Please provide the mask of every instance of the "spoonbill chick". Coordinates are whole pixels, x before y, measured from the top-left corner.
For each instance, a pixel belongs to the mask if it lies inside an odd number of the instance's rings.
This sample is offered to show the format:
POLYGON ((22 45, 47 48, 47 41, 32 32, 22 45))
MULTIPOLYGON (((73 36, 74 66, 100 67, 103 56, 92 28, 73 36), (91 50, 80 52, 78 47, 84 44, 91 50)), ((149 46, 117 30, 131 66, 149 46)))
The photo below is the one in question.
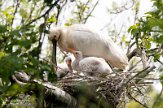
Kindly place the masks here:
POLYGON ((104 59, 95 57, 85 57, 84 59, 81 51, 72 51, 73 55, 74 55, 75 59, 72 63, 72 68, 77 71, 81 71, 87 75, 91 75, 92 76, 96 75, 103 76, 101 75, 106 75, 112 72, 112 70, 109 65, 108 65, 104 59))
POLYGON ((73 70, 72 69, 71 64, 72 62, 70 57, 66 57, 65 59, 66 63, 63 63, 59 64, 56 72, 57 78, 60 79, 67 75, 68 73, 72 73, 73 70))

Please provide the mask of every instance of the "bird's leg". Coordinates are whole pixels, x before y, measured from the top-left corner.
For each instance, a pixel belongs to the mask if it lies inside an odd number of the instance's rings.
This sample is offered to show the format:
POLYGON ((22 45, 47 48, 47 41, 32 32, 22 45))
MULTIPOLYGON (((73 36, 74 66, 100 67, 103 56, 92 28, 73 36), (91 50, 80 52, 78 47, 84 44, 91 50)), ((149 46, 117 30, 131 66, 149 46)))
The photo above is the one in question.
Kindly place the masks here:
POLYGON ((59 50, 64 54, 62 61, 67 57, 68 52, 65 53, 63 50, 59 50))

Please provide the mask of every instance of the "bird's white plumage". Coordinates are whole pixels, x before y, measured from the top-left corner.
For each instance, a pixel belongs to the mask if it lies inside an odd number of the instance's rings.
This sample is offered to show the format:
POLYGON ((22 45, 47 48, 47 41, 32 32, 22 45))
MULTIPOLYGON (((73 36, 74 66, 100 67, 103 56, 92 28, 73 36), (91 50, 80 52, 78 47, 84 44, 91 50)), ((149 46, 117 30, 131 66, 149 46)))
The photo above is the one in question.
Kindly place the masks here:
POLYGON ((117 46, 108 36, 103 36, 92 30, 84 25, 80 24, 76 24, 68 27, 60 28, 56 30, 51 31, 50 35, 49 36, 52 40, 53 38, 53 34, 54 36, 55 32, 61 32, 57 39, 58 43, 59 46, 61 50, 66 51, 68 52, 68 48, 75 50, 78 50, 82 52, 84 56, 92 56, 104 58, 107 61, 113 66, 117 67, 121 69, 125 69, 125 68, 128 64, 128 59, 126 55, 122 50, 122 49, 117 46))
POLYGON ((70 57, 66 57, 66 58, 65 62, 67 63, 64 63, 58 64, 58 68, 57 69, 56 74, 59 79, 65 76, 69 73, 72 72, 71 62, 71 58, 70 57))
POLYGON ((69 69, 66 63, 61 63, 63 64, 58 64, 58 67, 56 73, 57 77, 60 78, 64 77, 67 73, 68 75, 69 69))
POLYGON ((76 55, 76 59, 74 60, 72 64, 72 68, 77 71, 81 71, 82 72, 91 75, 89 74, 98 75, 104 75, 104 74, 106 75, 112 72, 112 70, 108 64, 106 63, 104 59, 95 57, 87 57, 83 58, 82 53, 79 51, 74 51, 73 55, 74 53, 78 53, 76 55))

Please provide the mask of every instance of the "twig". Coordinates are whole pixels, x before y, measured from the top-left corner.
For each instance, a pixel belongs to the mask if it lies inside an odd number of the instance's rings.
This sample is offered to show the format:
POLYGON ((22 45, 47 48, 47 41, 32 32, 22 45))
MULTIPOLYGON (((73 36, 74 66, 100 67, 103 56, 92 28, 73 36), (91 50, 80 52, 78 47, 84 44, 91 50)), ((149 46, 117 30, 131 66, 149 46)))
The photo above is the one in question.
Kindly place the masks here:
POLYGON ((30 22, 27 24, 25 25, 27 26, 31 24, 41 18, 45 16, 47 15, 45 14, 48 14, 53 8, 53 7, 57 5, 57 3, 61 0, 56 0, 46 12, 40 16, 34 19, 30 22))
POLYGON ((158 59, 155 60, 157 61, 161 64, 163 65, 163 62, 162 62, 158 59))
POLYGON ((109 11, 109 10, 108 8, 108 12, 110 12, 110 14, 117 14, 122 12, 128 10, 134 6, 135 1, 133 0, 132 1, 132 5, 129 7, 124 6, 128 4, 126 1, 125 5, 121 6, 120 9, 122 10, 116 9, 116 11, 109 11))
POLYGON ((15 76, 16 75, 12 75, 12 79, 17 83, 18 83, 18 84, 23 86, 27 84, 27 83, 22 82, 18 80, 15 76))
POLYGON ((58 5, 57 8, 57 12, 55 25, 58 25, 59 16, 64 6, 66 5, 67 1, 68 0, 64 0, 64 2, 62 6, 58 5))
MULTIPOLYGON (((128 59, 130 60, 132 57, 137 55, 140 54, 140 50, 137 48, 135 48, 131 53, 127 54, 128 59)), ((128 49, 131 47, 133 46, 131 45, 133 45, 137 42, 135 42, 131 44, 128 49)))
POLYGON ((132 96, 129 92, 128 94, 130 97, 131 98, 136 102, 143 106, 145 108, 150 108, 144 104, 143 104, 132 96))
POLYGON ((163 86, 159 94, 156 98, 151 108, 154 108, 157 103, 157 102, 160 98, 163 92, 163 86))
POLYGON ((85 24, 86 23, 88 19, 91 15, 94 10, 99 2, 99 0, 97 0, 97 1, 92 9, 85 19, 83 23, 85 24))
POLYGON ((16 14, 20 3, 19 4, 19 0, 16 1, 16 6, 15 10, 13 14, 14 18, 13 16, 11 23, 11 29, 14 21, 14 19, 16 14))
POLYGON ((137 73, 137 74, 130 78, 126 80, 127 81, 123 84, 125 85, 126 84, 139 75, 145 71, 147 71, 149 69, 149 71, 154 69, 155 67, 154 66, 152 67, 150 68, 151 67, 147 67, 141 71, 137 73))
POLYGON ((135 66, 136 67, 141 61, 140 59, 136 64, 131 67, 130 67, 128 71, 133 71, 132 68, 133 70, 135 66))
POLYGON ((36 7, 36 1, 34 1, 34 4, 31 4, 35 6, 32 7, 31 5, 30 13, 29 11, 29 16, 26 21, 29 21, 32 16, 33 13, 36 7))

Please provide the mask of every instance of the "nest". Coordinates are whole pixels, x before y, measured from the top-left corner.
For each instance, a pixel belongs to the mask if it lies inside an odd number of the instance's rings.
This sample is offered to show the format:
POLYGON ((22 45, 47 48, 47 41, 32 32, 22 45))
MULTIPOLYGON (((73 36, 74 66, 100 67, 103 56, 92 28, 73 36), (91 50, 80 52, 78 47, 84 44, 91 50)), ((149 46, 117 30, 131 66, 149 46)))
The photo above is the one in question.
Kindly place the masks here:
MULTIPOLYGON (((139 72, 117 72, 111 73, 108 75, 104 77, 97 77, 83 76, 76 74, 70 74, 58 81, 56 85, 57 87, 61 88, 68 93, 73 96, 76 97, 76 94, 78 94, 81 92, 79 88, 84 86, 88 88, 86 90, 88 91, 89 89, 97 95, 94 96, 98 99, 100 97, 101 97, 113 108, 119 107, 119 105, 122 106, 126 104, 125 100, 126 96, 131 99, 133 99, 138 102, 140 102, 133 97, 131 91, 132 93, 135 89, 135 88, 140 90, 140 88, 153 83, 153 82, 144 78, 145 77, 149 76, 149 73, 155 68, 153 67, 149 67, 139 72)), ((139 103, 144 106, 146 106, 142 103, 139 103)))
MULTIPOLYGON (((53 107, 58 108, 58 105, 62 105, 60 104, 56 104, 60 102, 64 104, 63 108, 68 106, 68 108, 78 108, 80 104, 80 97, 84 95, 88 100, 88 104, 90 102, 98 103, 98 106, 100 106, 100 108, 116 108, 125 107, 126 101, 126 97, 128 97, 128 99, 134 100, 140 104, 144 107, 148 108, 145 104, 134 98, 133 94, 145 96, 141 90, 141 88, 153 83, 148 76, 149 76, 152 71, 155 67, 148 67, 143 70, 138 72, 114 72, 104 77, 98 77, 82 76, 78 74, 74 74, 74 73, 69 74, 60 80, 53 84, 49 82, 44 82, 40 80, 32 79, 24 72, 18 72, 14 75, 13 79, 19 84, 22 85, 33 82, 36 84, 43 86, 45 90, 45 100, 48 105, 52 105, 53 103, 53 107), (52 99, 50 100, 52 104, 49 104, 49 99, 52 99)), ((88 108, 90 107, 89 105, 88 108)))

